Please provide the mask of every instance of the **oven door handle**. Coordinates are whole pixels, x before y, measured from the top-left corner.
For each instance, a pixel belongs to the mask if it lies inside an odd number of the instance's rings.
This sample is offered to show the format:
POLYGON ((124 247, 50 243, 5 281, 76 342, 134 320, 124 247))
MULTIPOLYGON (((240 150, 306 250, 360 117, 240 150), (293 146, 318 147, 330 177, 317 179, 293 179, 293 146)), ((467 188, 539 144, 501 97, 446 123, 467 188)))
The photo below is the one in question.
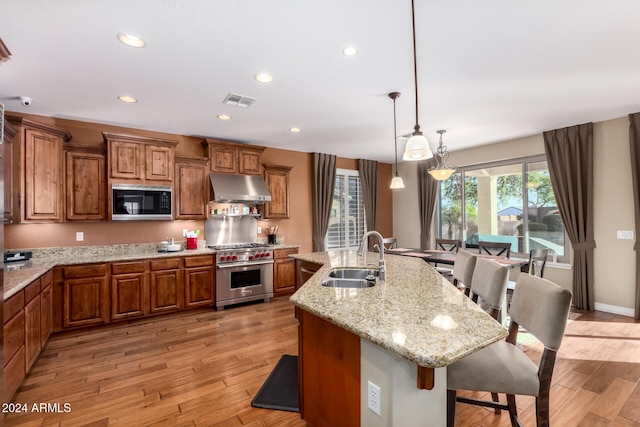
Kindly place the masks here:
POLYGON ((221 269, 224 268, 230 268, 245 267, 249 267, 257 265, 273 264, 274 263, 273 259, 268 261, 254 262, 247 264, 225 264, 217 265, 217 268, 221 269))

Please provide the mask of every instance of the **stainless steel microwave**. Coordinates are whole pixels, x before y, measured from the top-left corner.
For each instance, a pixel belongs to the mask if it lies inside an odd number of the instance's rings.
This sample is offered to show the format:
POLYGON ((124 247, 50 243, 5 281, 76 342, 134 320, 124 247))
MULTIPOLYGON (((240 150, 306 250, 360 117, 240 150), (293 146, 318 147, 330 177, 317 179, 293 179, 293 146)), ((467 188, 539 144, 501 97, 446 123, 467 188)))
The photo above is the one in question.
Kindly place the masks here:
POLYGON ((172 188, 168 186, 156 186, 129 184, 112 184, 111 208, 112 220, 172 220, 172 188))

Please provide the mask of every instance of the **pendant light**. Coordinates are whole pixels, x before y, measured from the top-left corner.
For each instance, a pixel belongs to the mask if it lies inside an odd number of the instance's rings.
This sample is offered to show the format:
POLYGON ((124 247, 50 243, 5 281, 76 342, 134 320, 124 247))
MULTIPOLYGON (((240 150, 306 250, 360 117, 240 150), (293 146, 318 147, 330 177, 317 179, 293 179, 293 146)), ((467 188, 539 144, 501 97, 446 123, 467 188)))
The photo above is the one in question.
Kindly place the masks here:
POLYGON ((394 110, 394 141, 395 167, 395 175, 392 179, 390 186, 391 189, 400 189, 405 188, 402 178, 398 175, 398 163, 397 148, 396 115, 396 99, 401 95, 400 92, 392 92, 387 95, 393 100, 394 110))
POLYGON ((412 136, 407 141, 403 156, 403 160, 408 161, 416 161, 428 159, 433 157, 433 154, 429 146, 429 142, 420 130, 420 126, 418 122, 418 84, 417 71, 416 48, 415 14, 414 9, 414 0, 412 0, 412 17, 413 39, 414 80, 415 84, 415 102, 416 122, 412 136))
POLYGON ((428 172, 433 178, 439 181, 442 181, 447 179, 455 172, 455 168, 446 165, 446 160, 448 159, 449 155, 447 148, 443 143, 442 136, 447 130, 439 130, 436 132, 440 134, 439 144, 437 150, 435 154, 436 156, 437 164, 429 169, 428 172))

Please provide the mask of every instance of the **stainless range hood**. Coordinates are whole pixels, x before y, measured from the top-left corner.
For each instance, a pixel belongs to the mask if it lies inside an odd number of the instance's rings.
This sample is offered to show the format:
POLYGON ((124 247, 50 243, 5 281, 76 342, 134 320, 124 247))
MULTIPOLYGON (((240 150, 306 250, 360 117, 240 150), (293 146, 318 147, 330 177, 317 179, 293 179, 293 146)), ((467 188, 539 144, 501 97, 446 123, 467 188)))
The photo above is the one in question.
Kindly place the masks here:
POLYGON ((256 203, 271 202, 271 195, 262 176, 254 175, 237 175, 229 174, 211 173, 210 176, 213 192, 212 202, 233 202, 256 203))

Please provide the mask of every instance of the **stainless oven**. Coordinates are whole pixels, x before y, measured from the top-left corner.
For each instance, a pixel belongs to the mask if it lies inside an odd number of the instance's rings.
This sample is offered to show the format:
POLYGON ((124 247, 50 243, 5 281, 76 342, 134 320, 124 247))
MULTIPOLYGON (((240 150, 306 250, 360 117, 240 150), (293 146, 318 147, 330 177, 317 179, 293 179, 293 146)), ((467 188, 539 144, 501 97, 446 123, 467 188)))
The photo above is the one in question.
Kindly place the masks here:
POLYGON ((222 308, 227 305, 250 301, 260 300, 269 301, 273 296, 273 255, 268 248, 258 247, 260 248, 225 250, 218 251, 216 267, 216 308, 222 308))

